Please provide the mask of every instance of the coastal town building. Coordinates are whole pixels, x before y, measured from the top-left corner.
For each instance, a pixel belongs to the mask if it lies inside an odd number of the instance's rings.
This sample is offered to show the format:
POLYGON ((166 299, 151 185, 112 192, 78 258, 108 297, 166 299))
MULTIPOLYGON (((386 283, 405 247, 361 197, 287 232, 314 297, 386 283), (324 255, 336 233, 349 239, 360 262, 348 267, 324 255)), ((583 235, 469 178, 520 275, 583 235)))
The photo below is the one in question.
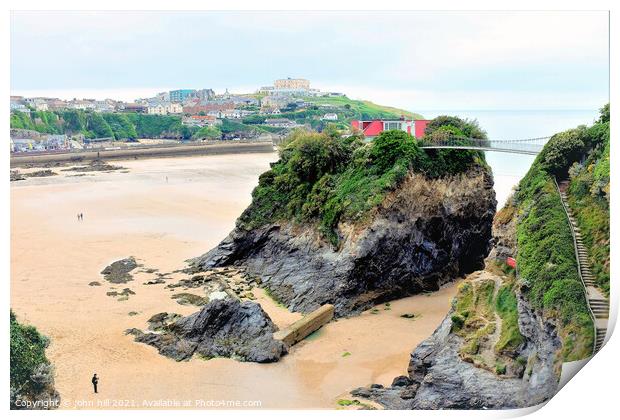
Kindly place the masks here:
POLYGON ((63 134, 58 135, 56 134, 48 134, 38 138, 30 137, 26 138, 14 137, 10 137, 10 149, 12 153, 19 152, 41 151, 50 150, 62 150, 70 148, 69 142, 67 136, 63 134))
POLYGON ((169 98, 170 102, 182 103, 184 100, 196 92, 196 90, 192 89, 177 89, 179 90, 174 90, 169 92, 169 98))
POLYGON ((274 88, 273 86, 261 86, 257 91, 258 94, 261 95, 269 95, 273 92, 274 88))
POLYGON ((285 128, 289 128, 296 127, 299 125, 293 121, 290 120, 285 118, 276 118, 274 119, 266 119, 264 123, 264 125, 272 127, 285 128))
POLYGON ((182 118, 182 124, 189 127, 197 127, 212 126, 216 125, 221 124, 221 120, 218 120, 215 116, 207 115, 193 115, 191 116, 187 116, 182 118))
POLYGON ((17 96, 11 95, 10 98, 10 111, 31 112, 25 104, 25 99, 23 96, 17 96))
POLYGON ((34 98, 26 98, 24 99, 25 103, 29 105, 37 111, 48 111, 49 109, 46 99, 47 98, 36 97, 34 98))
POLYGON ((136 103, 124 103, 118 108, 121 110, 126 112, 145 113, 147 112, 148 108, 148 106, 144 104, 136 103))
POLYGON ((277 95, 273 95, 269 96, 265 96, 261 101, 261 109, 267 108, 271 109, 276 108, 283 108, 291 102, 291 98, 289 96, 277 95))
POLYGON ((307 91, 310 90, 310 82, 306 79, 297 79, 287 78, 285 79, 281 79, 275 80, 274 85, 274 90, 303 90, 307 91))
POLYGON ((353 120, 351 123, 352 129, 361 130, 366 138, 373 138, 379 135, 381 132, 389 130, 400 130, 412 135, 417 138, 420 138, 424 136, 424 132, 429 121, 430 120, 414 120, 402 118, 400 119, 386 119, 364 120, 353 120))
POLYGON ((202 104, 198 102, 189 104, 187 105, 183 104, 183 113, 188 114, 198 114, 203 113, 205 114, 213 112, 218 112, 223 110, 234 109, 235 106, 233 102, 228 102, 215 101, 202 104))
POLYGON ((322 118, 322 120, 329 121, 337 121, 338 119, 338 115, 335 113, 326 113, 322 118))
POLYGON ((168 103, 160 103, 148 106, 147 111, 148 114, 155 115, 182 114, 183 112, 183 108, 181 104, 177 103, 170 102, 168 103))

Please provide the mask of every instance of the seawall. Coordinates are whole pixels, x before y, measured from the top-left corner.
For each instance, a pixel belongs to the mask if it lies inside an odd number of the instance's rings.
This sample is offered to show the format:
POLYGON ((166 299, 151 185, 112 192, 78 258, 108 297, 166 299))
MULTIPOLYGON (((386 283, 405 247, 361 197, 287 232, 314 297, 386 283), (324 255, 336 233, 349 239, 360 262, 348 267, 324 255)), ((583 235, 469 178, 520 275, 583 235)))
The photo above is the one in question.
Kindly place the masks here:
POLYGON ((40 153, 31 152, 12 154, 10 160, 10 167, 17 167, 31 165, 39 165, 53 163, 66 163, 97 159, 110 160, 144 159, 151 158, 182 156, 252 153, 271 153, 275 150, 272 142, 209 142, 211 143, 141 146, 118 148, 81 150, 69 152, 65 151, 40 153))

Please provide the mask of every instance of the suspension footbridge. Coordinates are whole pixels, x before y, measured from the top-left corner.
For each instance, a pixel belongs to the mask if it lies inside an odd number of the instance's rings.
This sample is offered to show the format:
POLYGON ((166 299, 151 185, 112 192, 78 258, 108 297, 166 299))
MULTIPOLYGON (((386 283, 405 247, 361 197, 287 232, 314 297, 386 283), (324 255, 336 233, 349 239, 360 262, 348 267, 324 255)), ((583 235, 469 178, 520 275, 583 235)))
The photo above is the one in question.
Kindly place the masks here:
POLYGON ((490 151, 510 153, 530 155, 537 155, 551 136, 526 139, 519 139, 497 140, 468 138, 468 137, 451 136, 451 137, 435 139, 423 139, 419 141, 420 147, 424 149, 454 149, 471 150, 490 151))

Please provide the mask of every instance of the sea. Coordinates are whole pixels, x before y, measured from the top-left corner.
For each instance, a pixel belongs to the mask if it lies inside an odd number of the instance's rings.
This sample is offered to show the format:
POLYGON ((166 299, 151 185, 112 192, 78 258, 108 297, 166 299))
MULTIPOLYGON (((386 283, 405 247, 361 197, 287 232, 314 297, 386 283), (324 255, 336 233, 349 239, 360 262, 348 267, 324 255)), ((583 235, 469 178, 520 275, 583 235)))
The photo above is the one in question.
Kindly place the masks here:
MULTIPOLYGON (((497 140, 520 139, 546 137, 562 131, 582 125, 591 125, 598 117, 599 109, 584 109, 582 110, 415 110, 427 119, 431 119, 441 115, 449 115, 476 120, 487 133, 489 139, 497 140)), ((502 207, 511 194, 513 189, 528 170, 536 156, 499 152, 485 152, 487 161, 491 167, 493 172, 498 209, 502 207)))

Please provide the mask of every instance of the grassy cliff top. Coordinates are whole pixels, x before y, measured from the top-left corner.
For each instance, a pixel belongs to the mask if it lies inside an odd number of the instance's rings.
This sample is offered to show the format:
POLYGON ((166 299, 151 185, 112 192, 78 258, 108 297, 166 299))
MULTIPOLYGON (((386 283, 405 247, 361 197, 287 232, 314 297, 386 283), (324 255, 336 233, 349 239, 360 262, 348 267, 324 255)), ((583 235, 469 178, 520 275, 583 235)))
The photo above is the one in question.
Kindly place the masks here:
POLYGON ((299 223, 316 224, 323 236, 336 246, 339 241, 337 226, 340 221, 356 222, 361 220, 374 208, 383 202, 386 194, 397 187, 411 170, 432 177, 464 172, 473 165, 483 163, 484 159, 480 152, 461 150, 438 150, 426 151, 418 146, 414 137, 402 131, 386 131, 369 143, 362 141, 361 135, 343 136, 338 130, 326 130, 321 133, 300 130, 293 133, 281 148, 279 161, 273 164, 271 169, 260 176, 258 185, 252 193, 253 201, 237 221, 238 227, 248 230, 281 221, 299 223))
POLYGON ((348 108, 356 114, 357 118, 364 119, 389 118, 399 118, 403 116, 414 119, 423 119, 422 115, 409 111, 389 106, 379 105, 367 100, 354 100, 344 96, 336 96, 334 97, 316 97, 304 98, 307 102, 319 105, 330 105, 341 108, 348 108))

